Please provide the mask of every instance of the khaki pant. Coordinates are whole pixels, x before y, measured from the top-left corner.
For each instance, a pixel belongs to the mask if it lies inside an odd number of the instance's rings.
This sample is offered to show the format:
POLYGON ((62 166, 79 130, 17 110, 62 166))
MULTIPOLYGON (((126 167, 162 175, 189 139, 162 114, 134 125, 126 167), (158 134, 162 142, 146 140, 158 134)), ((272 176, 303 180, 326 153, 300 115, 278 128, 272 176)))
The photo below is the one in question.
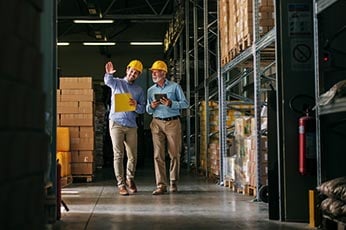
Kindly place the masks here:
POLYGON ((109 122, 109 129, 113 147, 114 163, 114 171, 117 181, 118 186, 125 185, 124 170, 124 164, 123 166, 125 147, 126 149, 127 156, 126 177, 128 179, 133 179, 135 175, 137 159, 137 128, 127 127, 122 126, 111 120, 109 122))
POLYGON ((154 161, 156 184, 158 187, 167 185, 166 166, 165 162, 166 142, 167 144, 167 148, 170 159, 169 178, 172 183, 172 181, 176 182, 179 178, 180 168, 181 140, 181 124, 179 119, 168 121, 159 120, 154 118, 151 123, 150 126, 152 134, 153 143, 154 151, 154 161))

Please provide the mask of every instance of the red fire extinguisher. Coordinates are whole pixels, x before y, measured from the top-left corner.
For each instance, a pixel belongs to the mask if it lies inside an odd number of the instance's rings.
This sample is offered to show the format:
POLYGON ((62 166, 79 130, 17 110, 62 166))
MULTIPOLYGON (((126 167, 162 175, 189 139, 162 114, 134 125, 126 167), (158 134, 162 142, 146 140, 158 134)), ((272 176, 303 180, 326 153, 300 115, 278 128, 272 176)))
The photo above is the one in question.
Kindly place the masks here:
POLYGON ((315 102, 314 98, 308 95, 303 94, 299 94, 294 97, 289 101, 289 105, 292 110, 297 113, 303 115, 299 119, 299 123, 298 156, 298 170, 301 175, 316 175, 316 163, 317 165, 316 158, 316 124, 314 116, 310 115, 315 102), (302 106, 301 109, 297 109, 298 105, 302 106))
POLYGON ((314 175, 316 172, 316 125, 314 117, 310 116, 308 111, 305 116, 299 118, 299 173, 302 175, 314 175))

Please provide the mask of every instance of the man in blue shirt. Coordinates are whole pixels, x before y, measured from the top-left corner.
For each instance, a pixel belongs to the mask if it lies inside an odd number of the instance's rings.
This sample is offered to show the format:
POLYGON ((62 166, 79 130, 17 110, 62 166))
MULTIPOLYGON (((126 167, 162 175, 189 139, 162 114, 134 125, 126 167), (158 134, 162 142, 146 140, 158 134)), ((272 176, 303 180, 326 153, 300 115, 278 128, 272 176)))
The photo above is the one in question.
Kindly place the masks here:
POLYGON ((155 195, 161 195, 167 192, 167 181, 165 161, 165 150, 166 142, 170 161, 169 177, 170 183, 170 192, 177 192, 177 182, 179 178, 180 167, 181 141, 181 129, 180 114, 181 110, 188 108, 189 104, 179 84, 166 79, 167 71, 167 66, 165 62, 159 60, 154 62, 150 69, 152 72, 152 78, 154 85, 149 88, 147 92, 147 99, 146 112, 154 116, 150 125, 152 135, 154 151, 154 161, 156 184, 156 188, 152 194, 155 195))
POLYGON ((134 84, 135 80, 139 77, 143 69, 143 64, 138 60, 132 60, 128 65, 126 69, 126 76, 123 78, 114 78, 113 75, 116 71, 113 66, 112 62, 106 63, 104 80, 105 84, 111 88, 111 107, 109 117, 109 129, 113 147, 114 159, 114 170, 120 195, 129 195, 128 190, 132 193, 138 192, 134 180, 137 161, 137 125, 136 120, 137 114, 143 114, 145 111, 145 95, 143 90, 139 85, 134 84), (134 106, 134 111, 129 111, 119 112, 115 111, 115 94, 121 94, 130 92, 131 96, 126 103, 130 106, 134 106), (124 158, 124 146, 125 146, 128 159, 126 169, 126 181, 124 177, 124 168, 123 164, 124 158), (126 185, 129 186, 127 191, 126 185))

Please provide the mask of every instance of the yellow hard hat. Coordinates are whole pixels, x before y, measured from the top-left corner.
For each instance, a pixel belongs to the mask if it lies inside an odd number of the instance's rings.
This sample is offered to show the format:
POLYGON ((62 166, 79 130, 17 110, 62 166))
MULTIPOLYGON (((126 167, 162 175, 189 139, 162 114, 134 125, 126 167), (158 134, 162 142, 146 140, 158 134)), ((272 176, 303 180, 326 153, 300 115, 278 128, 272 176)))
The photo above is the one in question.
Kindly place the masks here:
POLYGON ((162 70, 166 72, 168 72, 167 70, 167 66, 165 62, 160 60, 158 60, 153 63, 151 68, 149 69, 152 70, 162 70))
POLYGON ((143 70, 143 65, 141 61, 137 60, 133 60, 128 64, 127 68, 131 67, 132 68, 140 72, 141 74, 143 70))

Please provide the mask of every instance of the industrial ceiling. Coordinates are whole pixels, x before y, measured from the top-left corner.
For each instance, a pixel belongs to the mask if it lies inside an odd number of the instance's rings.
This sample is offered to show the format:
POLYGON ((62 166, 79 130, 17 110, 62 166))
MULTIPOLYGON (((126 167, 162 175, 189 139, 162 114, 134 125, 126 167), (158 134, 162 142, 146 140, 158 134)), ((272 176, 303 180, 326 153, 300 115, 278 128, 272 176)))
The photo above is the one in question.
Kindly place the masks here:
POLYGON ((176 0, 58 0, 57 5, 57 38, 58 42, 62 42, 79 43, 87 41, 110 41, 115 42, 119 45, 127 45, 130 41, 151 42, 163 42, 165 34, 168 29, 169 22, 173 19, 175 10, 181 3, 176 0), (111 19, 115 21, 110 24, 75 24, 74 20, 82 20, 111 19))

